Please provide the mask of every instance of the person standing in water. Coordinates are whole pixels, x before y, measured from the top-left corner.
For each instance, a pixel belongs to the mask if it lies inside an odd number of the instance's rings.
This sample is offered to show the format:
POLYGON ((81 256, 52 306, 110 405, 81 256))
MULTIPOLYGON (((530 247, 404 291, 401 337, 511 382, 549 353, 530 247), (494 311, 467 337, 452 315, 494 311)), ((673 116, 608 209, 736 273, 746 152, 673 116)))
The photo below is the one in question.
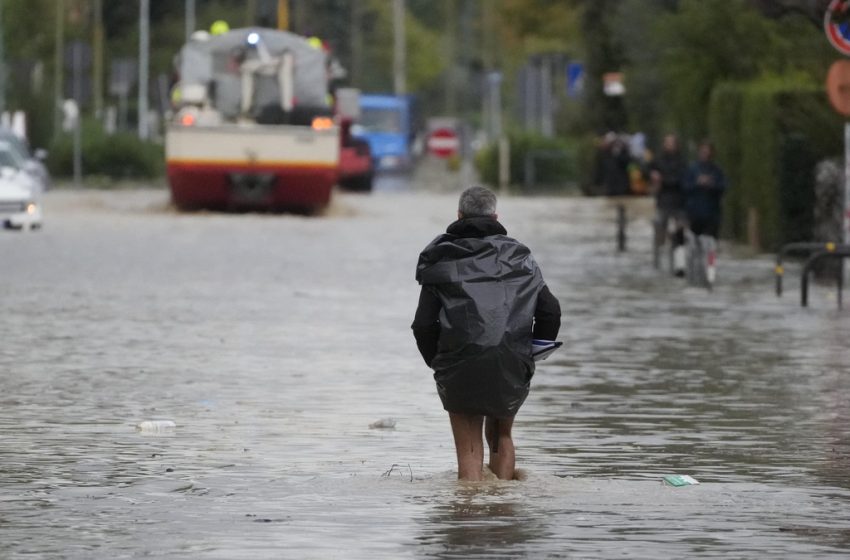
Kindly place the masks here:
POLYGON ((714 146, 710 141, 705 140, 699 144, 698 153, 698 158, 687 171, 684 182, 685 203, 690 230, 696 235, 705 235, 718 239, 721 221, 722 206, 721 202, 727 186, 726 176, 720 167, 714 162, 714 146))
POLYGON ((671 133, 664 137, 662 149, 657 158, 650 164, 650 178, 656 194, 655 242, 656 249, 663 246, 669 231, 672 246, 673 266, 673 274, 683 277, 685 273, 684 229, 686 220, 685 209, 684 182, 688 167, 679 147, 678 138, 671 133))
POLYGON ((507 235, 496 214, 496 196, 488 189, 474 185, 460 195, 457 219, 419 254, 415 277, 422 287, 412 329, 420 352, 427 365, 433 369, 438 392, 444 408, 448 412, 456 448, 459 480, 482 480, 484 455, 482 430, 490 451, 489 468, 500 479, 513 479, 515 475, 515 449, 511 433, 515 415, 527 397, 535 367, 532 355, 532 339, 556 340, 560 326, 560 305, 545 283, 528 247, 507 235))

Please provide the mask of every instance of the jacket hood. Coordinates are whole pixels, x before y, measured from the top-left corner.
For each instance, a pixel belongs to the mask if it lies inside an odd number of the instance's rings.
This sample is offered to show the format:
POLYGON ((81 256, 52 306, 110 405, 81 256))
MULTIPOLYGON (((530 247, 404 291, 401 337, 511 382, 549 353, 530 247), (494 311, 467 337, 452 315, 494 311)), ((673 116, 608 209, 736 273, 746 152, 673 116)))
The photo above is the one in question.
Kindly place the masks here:
POLYGON ((505 280, 518 276, 533 275, 536 266, 527 247, 507 235, 505 228, 496 219, 481 217, 460 219, 449 226, 446 233, 439 236, 421 252, 417 266, 416 279, 420 284, 444 284, 462 281, 469 282, 489 280, 505 280))

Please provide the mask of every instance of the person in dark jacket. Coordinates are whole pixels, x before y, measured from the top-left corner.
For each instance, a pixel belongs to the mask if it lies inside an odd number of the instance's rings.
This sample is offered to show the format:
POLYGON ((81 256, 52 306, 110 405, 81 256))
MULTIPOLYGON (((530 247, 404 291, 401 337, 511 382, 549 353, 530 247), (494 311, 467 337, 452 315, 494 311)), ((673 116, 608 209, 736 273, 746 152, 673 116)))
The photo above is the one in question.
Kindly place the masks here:
POLYGON ((630 193, 630 181, 628 168, 631 160, 628 147, 622 139, 614 132, 609 132, 604 136, 597 153, 596 174, 595 182, 603 187, 605 196, 622 196, 630 193))
POLYGON ((678 138, 672 134, 668 134, 664 138, 661 152, 650 165, 650 179, 655 191, 656 203, 656 215, 655 224, 656 246, 662 246, 672 223, 673 229, 671 240, 673 247, 673 273, 678 276, 684 276, 685 261, 684 248, 684 224, 686 220, 685 210, 684 181, 688 167, 679 147, 678 138))
POLYGON ((509 236, 498 220, 495 195, 488 189, 476 186, 465 190, 460 196, 457 220, 420 253, 415 277, 422 287, 412 329, 420 352, 427 365, 433 369, 439 396, 450 418, 457 454, 459 480, 481 480, 483 475, 483 429, 490 451, 489 468, 501 480, 515 477, 515 450, 511 434, 514 417, 527 396, 535 366, 531 353, 532 339, 556 340, 560 325, 560 306, 545 284, 540 271, 528 248, 509 236))
POLYGON ((721 220, 721 201, 727 185, 725 175, 719 166, 713 161, 714 151, 712 143, 708 141, 703 141, 698 148, 698 160, 689 168, 684 183, 687 215, 691 231, 696 235, 707 235, 717 239, 721 220))

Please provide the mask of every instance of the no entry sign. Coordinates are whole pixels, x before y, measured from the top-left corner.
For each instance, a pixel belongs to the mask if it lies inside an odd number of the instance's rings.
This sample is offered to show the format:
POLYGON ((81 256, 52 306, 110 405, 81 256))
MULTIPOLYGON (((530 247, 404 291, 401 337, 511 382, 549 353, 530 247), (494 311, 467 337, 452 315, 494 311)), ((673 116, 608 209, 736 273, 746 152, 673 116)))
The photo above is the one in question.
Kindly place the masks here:
POLYGON ((850 0, 831 0, 826 12, 824 22, 824 27, 827 37, 832 45, 840 52, 845 55, 850 56, 850 0))
POLYGON ((429 135, 427 142, 427 148, 430 154, 443 158, 448 158, 457 154, 460 146, 460 141, 455 131, 449 128, 438 128, 429 135))

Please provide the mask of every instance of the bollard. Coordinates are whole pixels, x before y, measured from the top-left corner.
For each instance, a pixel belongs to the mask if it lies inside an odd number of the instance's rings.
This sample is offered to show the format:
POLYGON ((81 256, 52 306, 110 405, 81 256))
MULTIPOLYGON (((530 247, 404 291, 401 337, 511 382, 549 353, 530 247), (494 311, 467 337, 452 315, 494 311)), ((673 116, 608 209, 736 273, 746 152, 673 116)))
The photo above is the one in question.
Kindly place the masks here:
POLYGON ((626 209, 624 204, 619 204, 617 208, 617 225, 618 229, 617 234, 617 243, 619 252, 626 252, 626 243, 627 239, 626 234, 627 219, 626 214, 626 209))

